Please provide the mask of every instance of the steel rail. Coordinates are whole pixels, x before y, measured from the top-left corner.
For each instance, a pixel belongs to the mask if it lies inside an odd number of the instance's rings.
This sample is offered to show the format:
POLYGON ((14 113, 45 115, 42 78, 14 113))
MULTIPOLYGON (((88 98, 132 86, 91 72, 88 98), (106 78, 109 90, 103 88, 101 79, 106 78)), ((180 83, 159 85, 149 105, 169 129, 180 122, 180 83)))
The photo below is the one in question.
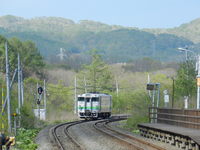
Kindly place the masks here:
POLYGON ((163 148, 158 146, 145 141, 140 139, 126 134, 115 130, 108 126, 108 123, 116 121, 124 120, 126 118, 119 118, 117 119, 113 119, 101 121, 97 122, 93 125, 95 129, 96 129, 101 132, 116 139, 117 139, 124 144, 128 145, 128 146, 138 150, 142 150, 147 149, 143 147, 148 147, 155 150, 166 150, 163 148), (130 139, 129 141, 125 139, 130 139), (138 145, 143 145, 141 146, 138 145))
MULTIPOLYGON (((64 123, 59 124, 55 126, 50 129, 50 134, 53 135, 53 140, 54 138, 55 143, 60 150, 65 150, 65 149, 62 144, 61 140, 59 139, 59 135, 57 135, 56 131, 59 127, 66 126, 64 130, 65 135, 70 139, 72 143, 76 145, 77 147, 78 148, 83 150, 84 148, 76 141, 74 137, 71 137, 73 136, 69 134, 69 128, 73 126, 78 124, 83 123, 90 121, 94 121, 92 120, 81 120, 77 121, 64 123)), ((128 116, 127 115, 119 116, 115 115, 111 117, 114 121, 115 120, 120 118, 121 120, 123 119, 127 119, 128 116)))
POLYGON ((75 139, 71 134, 70 136, 69 129, 69 128, 75 125, 82 123, 89 122, 87 121, 81 121, 83 122, 73 123, 71 124, 66 127, 65 128, 64 132, 72 142, 73 143, 81 150, 85 150, 84 149, 81 145, 81 144, 78 143, 76 139, 75 141, 75 139))
MULTIPOLYGON (((60 127, 73 124, 73 125, 78 124, 84 122, 86 121, 84 121, 80 120, 82 121, 77 121, 64 123, 57 125, 50 129, 51 130, 50 133, 52 134, 58 148, 59 146, 60 150, 65 150, 65 149, 62 144, 61 140, 59 139, 59 135, 56 134, 56 130, 60 127)), ((68 137, 70 136, 68 135, 67 135, 68 137)))

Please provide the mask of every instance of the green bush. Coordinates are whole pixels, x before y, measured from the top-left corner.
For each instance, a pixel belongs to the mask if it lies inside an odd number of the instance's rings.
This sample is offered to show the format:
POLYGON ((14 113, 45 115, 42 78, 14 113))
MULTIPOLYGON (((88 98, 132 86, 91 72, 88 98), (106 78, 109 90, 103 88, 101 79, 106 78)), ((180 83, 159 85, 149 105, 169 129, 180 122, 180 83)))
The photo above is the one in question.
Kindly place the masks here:
POLYGON ((27 129, 21 128, 17 130, 16 144, 17 148, 19 148, 21 150, 36 150, 37 148, 37 144, 34 143, 34 139, 38 133, 40 131, 37 129, 27 129))
POLYGON ((27 128, 33 128, 34 127, 34 123, 35 119, 32 109, 29 105, 24 105, 21 110, 21 123, 22 127, 27 128))

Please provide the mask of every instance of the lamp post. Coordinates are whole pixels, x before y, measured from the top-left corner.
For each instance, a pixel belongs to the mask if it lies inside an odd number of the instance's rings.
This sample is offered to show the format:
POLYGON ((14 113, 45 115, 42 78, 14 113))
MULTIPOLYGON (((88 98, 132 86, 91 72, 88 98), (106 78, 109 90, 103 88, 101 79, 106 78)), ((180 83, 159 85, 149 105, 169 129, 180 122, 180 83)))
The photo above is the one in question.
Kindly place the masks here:
POLYGON ((197 77, 196 75, 197 83, 197 109, 199 109, 200 107, 200 56, 194 52, 186 48, 178 48, 179 51, 184 52, 185 52, 186 62, 188 59, 188 52, 191 52, 195 57, 196 61, 196 65, 197 77))
POLYGON ((172 81, 173 81, 172 88, 172 108, 174 108, 174 94, 175 86, 174 81, 175 81, 174 77, 171 77, 172 81))
POLYGON ((188 52, 191 52, 196 58, 197 56, 197 54, 196 53, 192 51, 187 48, 183 48, 179 47, 178 50, 181 52, 185 52, 186 62, 188 59, 188 52))

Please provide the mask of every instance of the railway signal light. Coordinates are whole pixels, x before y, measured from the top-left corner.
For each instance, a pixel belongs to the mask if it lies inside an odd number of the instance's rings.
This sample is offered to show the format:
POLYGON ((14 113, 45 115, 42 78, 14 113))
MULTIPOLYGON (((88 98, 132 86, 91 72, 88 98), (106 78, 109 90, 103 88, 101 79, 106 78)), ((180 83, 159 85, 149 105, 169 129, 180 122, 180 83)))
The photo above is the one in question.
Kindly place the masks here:
POLYGON ((43 92, 43 88, 42 87, 38 87, 38 93, 40 96, 43 92))
POLYGON ((37 103, 39 106, 40 104, 40 100, 38 98, 37 103))

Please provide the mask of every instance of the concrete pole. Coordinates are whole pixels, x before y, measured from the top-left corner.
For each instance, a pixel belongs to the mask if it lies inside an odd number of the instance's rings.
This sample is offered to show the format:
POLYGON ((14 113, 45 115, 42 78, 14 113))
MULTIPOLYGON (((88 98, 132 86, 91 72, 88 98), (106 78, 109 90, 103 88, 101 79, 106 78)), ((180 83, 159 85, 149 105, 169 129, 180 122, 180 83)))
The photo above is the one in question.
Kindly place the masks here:
POLYGON ((21 83, 20 86, 21 84, 21 103, 23 107, 24 101, 24 91, 23 78, 23 74, 22 67, 20 72, 21 80, 20 78, 21 83))
POLYGON ((2 104, 1 102, 2 106, 2 111, 3 111, 4 99, 4 90, 2 85, 2 104))
MULTIPOLYGON (((199 103, 200 99, 199 101, 200 97, 200 86, 197 86, 197 109, 199 109, 199 103)), ((200 77, 199 76, 199 78, 200 78, 200 77)))
POLYGON ((21 69, 20 64, 20 57, 18 52, 18 103, 19 115, 21 111, 21 78, 20 73, 21 69))
POLYGON ((10 97, 10 81, 9 74, 10 74, 9 70, 9 66, 8 51, 7 43, 6 41, 5 46, 6 61, 6 76, 7 90, 7 108, 8 122, 8 132, 11 133, 12 131, 11 116, 11 112, 10 97))
POLYGON ((76 106, 77 102, 76 104, 77 94, 77 79, 75 75, 74 88, 75 86, 74 95, 74 113, 75 115, 77 111, 75 110, 77 109, 76 106))
POLYGON ((157 91, 157 102, 156 107, 158 108, 159 107, 160 97, 160 84, 158 84, 157 87, 158 88, 157 91))
POLYGON ((174 108, 174 96, 175 86, 175 82, 174 84, 175 80, 172 76, 173 85, 172 88, 172 108, 174 108))
MULTIPOLYGON (((38 93, 39 84, 37 82, 37 102, 39 100, 40 102, 41 98, 41 97, 38 93)), ((40 104, 37 104, 38 115, 38 119, 40 120, 40 104)), ((39 123, 38 121, 38 126, 39 124, 39 123)))
POLYGON ((46 81, 44 79, 44 103, 45 115, 45 121, 46 119, 46 114, 47 112, 46 107, 47 109, 46 104, 46 81))
POLYGON ((154 111, 155 101, 154 97, 155 99, 155 90, 153 90, 152 93, 153 93, 152 96, 152 113, 151 117, 152 115, 151 123, 155 123, 155 118, 154 120, 155 116, 154 118, 154 111))
POLYGON ((119 91, 119 87, 117 79, 116 80, 116 90, 117 96, 118 98, 119 91))
POLYGON ((87 85, 86 80, 84 75, 84 83, 85 89, 85 93, 87 93, 87 85))
POLYGON ((197 109, 199 109, 200 107, 200 103, 199 105, 200 101, 200 57, 198 54, 198 56, 197 59, 198 57, 197 63, 198 65, 197 70, 198 68, 198 73, 196 79, 197 77, 197 109))
POLYGON ((20 116, 21 112, 21 77, 20 73, 21 69, 20 62, 20 56, 18 52, 18 70, 17 68, 18 72, 18 108, 19 118, 18 122, 19 120, 18 124, 19 122, 18 126, 21 127, 21 116, 20 118, 21 114, 20 116))

